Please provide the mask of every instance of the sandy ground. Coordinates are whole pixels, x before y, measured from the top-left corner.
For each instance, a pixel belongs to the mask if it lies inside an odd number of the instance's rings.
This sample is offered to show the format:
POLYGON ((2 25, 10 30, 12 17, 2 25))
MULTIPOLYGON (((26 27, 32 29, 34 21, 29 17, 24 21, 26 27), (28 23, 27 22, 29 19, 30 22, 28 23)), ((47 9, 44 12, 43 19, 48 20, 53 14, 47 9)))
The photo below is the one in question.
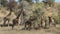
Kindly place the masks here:
POLYGON ((22 30, 21 31, 22 27, 21 25, 19 28, 16 26, 15 26, 13 31, 11 28, 12 27, 0 27, 0 34, 60 34, 60 25, 56 25, 59 27, 52 27, 49 29, 42 29, 42 28, 38 30, 35 30, 33 29, 29 31, 27 30, 22 30))

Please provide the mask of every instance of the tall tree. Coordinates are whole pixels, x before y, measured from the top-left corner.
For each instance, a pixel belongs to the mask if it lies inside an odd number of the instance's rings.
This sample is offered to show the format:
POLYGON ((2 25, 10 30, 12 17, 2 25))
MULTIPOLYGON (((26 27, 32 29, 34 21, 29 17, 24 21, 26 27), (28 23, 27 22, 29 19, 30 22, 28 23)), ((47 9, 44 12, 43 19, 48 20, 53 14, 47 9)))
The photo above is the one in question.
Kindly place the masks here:
POLYGON ((35 0, 37 4, 38 2, 39 4, 39 0, 35 0))
POLYGON ((1 0, 0 1, 0 7, 1 5, 1 0))
POLYGON ((54 4, 55 0, 43 0, 43 1, 45 5, 49 5, 50 7, 53 6, 54 6, 54 4))
MULTIPOLYGON (((32 0, 26 0, 27 2, 32 3, 32 0)), ((18 0, 20 2, 23 0, 18 0)))
POLYGON ((28 1, 30 3, 33 1, 31 0, 25 0, 28 1))
POLYGON ((17 4, 18 3, 14 0, 9 0, 8 7, 12 12, 13 8, 15 8, 17 4))
POLYGON ((2 4, 5 8, 7 5, 7 0, 1 0, 1 6, 2 4))

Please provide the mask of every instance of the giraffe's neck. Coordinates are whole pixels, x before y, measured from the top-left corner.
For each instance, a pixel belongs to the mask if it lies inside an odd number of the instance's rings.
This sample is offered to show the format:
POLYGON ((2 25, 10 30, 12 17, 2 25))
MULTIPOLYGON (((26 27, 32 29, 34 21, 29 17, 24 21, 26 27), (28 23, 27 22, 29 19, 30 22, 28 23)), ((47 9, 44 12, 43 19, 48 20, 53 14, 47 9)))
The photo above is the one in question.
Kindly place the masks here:
POLYGON ((22 12, 23 14, 23 7, 17 16, 16 19, 20 19, 19 18, 21 14, 22 12))

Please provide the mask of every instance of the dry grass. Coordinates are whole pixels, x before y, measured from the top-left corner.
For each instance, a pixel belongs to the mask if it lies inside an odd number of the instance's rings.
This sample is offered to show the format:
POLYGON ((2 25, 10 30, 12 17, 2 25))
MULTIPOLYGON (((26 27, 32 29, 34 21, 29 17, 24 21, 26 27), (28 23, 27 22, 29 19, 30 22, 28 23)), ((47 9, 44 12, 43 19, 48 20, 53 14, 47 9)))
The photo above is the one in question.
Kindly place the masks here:
MULTIPOLYGON (((0 27, 0 34, 60 34, 60 27, 52 27, 49 29, 42 29, 42 28, 38 30, 35 30, 33 29, 29 31, 27 30, 20 30, 24 27, 20 26, 19 28, 16 26, 15 26, 13 31, 11 28, 12 27, 0 27)), ((60 26, 60 25, 59 24, 59 26, 60 26)))

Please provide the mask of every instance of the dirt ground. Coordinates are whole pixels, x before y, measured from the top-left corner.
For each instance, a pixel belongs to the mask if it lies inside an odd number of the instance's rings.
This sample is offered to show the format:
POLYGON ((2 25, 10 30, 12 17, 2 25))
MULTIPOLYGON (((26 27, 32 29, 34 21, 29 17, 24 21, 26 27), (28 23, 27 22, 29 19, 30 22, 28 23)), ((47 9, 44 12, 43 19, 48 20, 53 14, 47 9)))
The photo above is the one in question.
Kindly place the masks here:
POLYGON ((16 26, 15 26, 13 31, 11 28, 12 27, 0 27, 0 34, 60 34, 60 25, 55 26, 57 27, 51 27, 48 29, 44 29, 40 28, 39 30, 35 30, 33 29, 29 31, 27 30, 21 30, 23 27, 24 26, 20 26, 19 28, 16 26))

